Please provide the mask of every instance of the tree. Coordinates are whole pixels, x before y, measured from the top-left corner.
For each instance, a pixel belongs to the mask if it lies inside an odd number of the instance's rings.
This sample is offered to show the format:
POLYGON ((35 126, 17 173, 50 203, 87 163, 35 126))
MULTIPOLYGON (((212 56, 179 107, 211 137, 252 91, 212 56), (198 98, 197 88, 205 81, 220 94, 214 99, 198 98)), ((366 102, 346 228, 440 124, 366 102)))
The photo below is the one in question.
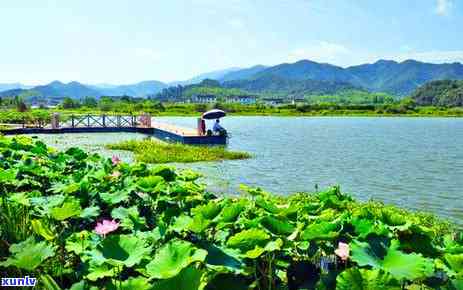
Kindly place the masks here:
POLYGON ((78 103, 71 98, 67 97, 65 97, 62 102, 61 105, 63 109, 71 109, 76 108, 78 107, 78 103))
POLYGON ((89 108, 93 108, 97 107, 98 103, 96 99, 93 97, 85 97, 82 102, 84 106, 89 108))

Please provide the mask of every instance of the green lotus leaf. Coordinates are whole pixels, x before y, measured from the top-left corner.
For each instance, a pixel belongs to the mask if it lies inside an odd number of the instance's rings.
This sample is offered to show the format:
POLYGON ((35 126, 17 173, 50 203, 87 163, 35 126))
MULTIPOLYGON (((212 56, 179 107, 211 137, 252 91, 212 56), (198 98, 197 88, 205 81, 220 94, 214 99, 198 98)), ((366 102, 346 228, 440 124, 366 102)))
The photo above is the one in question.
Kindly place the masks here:
POLYGON ((163 165, 159 165, 154 167, 149 172, 153 175, 162 177, 164 180, 168 182, 173 181, 176 179, 177 175, 174 168, 170 166, 163 165))
POLYGON ((207 251, 194 247, 191 243, 180 240, 176 240, 174 241, 170 241, 159 249, 151 261, 146 267, 146 272, 151 278, 162 279, 166 279, 171 278, 179 274, 181 270, 185 268, 192 263, 197 262, 203 262, 207 255, 207 251))
POLYGON ((142 190, 146 192, 150 192, 154 190, 159 183, 164 182, 164 178, 160 176, 150 176, 141 178, 137 181, 137 186, 142 190))
POLYGON ((49 226, 45 224, 42 220, 34 219, 36 220, 31 220, 31 223, 33 231, 38 235, 43 237, 44 238, 49 241, 53 240, 56 236, 54 232, 51 230, 49 226))
POLYGON ((230 237, 227 242, 227 245, 232 248, 238 248, 244 251, 248 251, 253 249, 257 246, 264 247, 270 238, 270 236, 264 231, 260 229, 254 228, 253 229, 245 230, 238 233, 230 237))
POLYGON ((91 206, 93 207, 88 207, 82 210, 80 217, 86 219, 91 219, 96 217, 100 215, 100 207, 98 206, 91 206))
POLYGON ((220 213, 221 209, 221 204, 216 201, 213 200, 211 201, 205 205, 200 205, 192 209, 191 211, 193 215, 197 215, 200 214, 206 219, 212 220, 213 219, 220 213))
POLYGON ((266 198, 260 196, 255 199, 255 204, 270 213, 274 214, 278 214, 280 211, 280 209, 274 205, 275 204, 271 202, 266 199, 266 198))
POLYGON ((132 230, 134 229, 139 230, 144 228, 146 224, 146 220, 144 217, 140 217, 139 215, 139 211, 137 207, 138 206, 133 206, 129 208, 121 207, 119 207, 112 210, 111 215, 114 219, 116 219, 120 220, 121 227, 125 229, 132 230))
POLYGON ((122 190, 112 193, 107 192, 99 193, 99 195, 104 202, 110 205, 115 205, 128 200, 129 198, 129 192, 125 190, 122 190))
POLYGON ((308 226, 306 228, 301 234, 301 238, 304 240, 309 240, 328 239, 332 239, 336 238, 339 234, 340 227, 339 224, 330 222, 323 221, 318 223, 311 224, 308 226))
POLYGON ((152 249, 146 245, 145 241, 133 235, 111 235, 106 237, 100 245, 99 250, 108 263, 118 265, 122 264, 128 267, 131 267, 141 262, 141 260, 149 255, 152 249))
MULTIPOLYGON (((148 280, 146 278, 139 276, 141 277, 131 277, 127 280, 123 281, 119 284, 119 281, 114 281, 109 285, 108 290, 148 290, 152 289, 153 286, 149 284, 148 280)), ((180 290, 182 288, 180 288, 176 290, 180 290)))
POLYGON ((349 268, 337 276, 336 281, 336 290, 362 290, 379 289, 398 290, 402 289, 400 283, 389 275, 379 270, 370 270, 353 268, 349 268))
POLYGON ((274 216, 266 216, 260 219, 260 221, 261 225, 272 233, 276 235, 288 235, 292 234, 295 230, 296 229, 287 219, 283 218, 278 218, 274 216))
POLYGON ((364 266, 368 265, 374 268, 382 269, 390 274, 395 278, 399 280, 404 279, 415 280, 413 279, 428 277, 434 272, 434 264, 432 260, 423 257, 422 255, 413 253, 409 254, 404 253, 398 250, 399 243, 395 240, 393 240, 383 259, 380 258, 378 254, 371 247, 368 243, 366 243, 355 241, 351 244, 351 259, 360 266, 364 266))
POLYGON ((79 216, 82 210, 80 204, 80 202, 76 199, 71 199, 67 201, 66 201, 59 207, 55 207, 50 209, 50 215, 55 219, 59 221, 65 220, 72 217, 79 216))
POLYGON ((75 283, 68 289, 71 290, 87 290, 88 288, 87 286, 86 288, 86 283, 83 279, 82 281, 75 283))
POLYGON ((192 266, 184 269, 175 276, 174 277, 156 282, 151 290, 198 290, 202 289, 201 279, 203 275, 203 271, 202 271, 192 266))
POLYGON ((174 223, 170 226, 170 229, 174 231, 179 233, 181 232, 190 230, 191 225, 193 222, 193 218, 189 216, 183 214, 181 215, 175 219, 174 223))
POLYGON ((15 266, 21 269, 31 271, 35 269, 39 266, 46 260, 51 257, 55 256, 55 249, 56 248, 44 241, 36 243, 33 237, 30 238, 22 242, 16 244, 12 244, 9 249, 11 255, 6 261, 0 262, 0 266, 8 267, 9 266, 15 266))
POLYGON ((105 263, 100 265, 92 263, 91 262, 89 269, 88 268, 88 273, 85 278, 91 281, 96 281, 103 278, 116 276, 117 272, 117 268, 113 266, 106 264, 105 263))
POLYGON ((381 211, 382 215, 382 219, 385 224, 392 226, 400 226, 406 224, 407 221, 405 215, 401 214, 395 210, 391 209, 384 209, 381 211))
POLYGON ((371 266, 374 268, 380 268, 381 260, 380 254, 376 252, 370 245, 370 244, 366 242, 362 242, 354 240, 350 245, 351 249, 351 257, 352 261, 356 262, 360 266, 371 266))
POLYGON ((407 254, 397 250, 398 245, 393 241, 390 248, 380 266, 387 272, 391 273, 394 278, 399 279, 404 279, 415 280, 413 279, 428 277, 434 273, 434 264, 432 260, 423 257, 422 255, 413 253, 407 254))
POLYGON ((225 249, 221 248, 210 243, 203 242, 200 246, 208 252, 205 262, 208 266, 217 267, 224 267, 233 270, 237 271, 242 269, 243 265, 241 259, 240 261, 238 250, 233 250, 225 248, 225 249))
POLYGON ((53 193, 57 193, 72 194, 77 192, 80 188, 80 187, 79 183, 72 182, 70 183, 56 183, 52 185, 50 189, 53 193))
POLYGON ((25 206, 27 207, 31 205, 30 200, 28 194, 24 192, 19 192, 21 193, 15 193, 11 195, 8 199, 11 202, 16 203, 20 205, 25 206))
POLYGON ((450 269, 456 273, 461 273, 463 276, 463 254, 446 254, 445 253, 444 258, 450 269))
POLYGON ((194 216, 191 224, 190 225, 190 230, 198 234, 203 232, 208 228, 211 223, 211 220, 206 219, 203 215, 199 214, 194 216))
POLYGON ((231 204, 226 204, 223 208, 221 212, 216 218, 217 221, 225 223, 230 223, 236 221, 236 220, 241 212, 243 211, 245 206, 243 200, 235 202, 231 204))
POLYGON ((18 170, 13 168, 9 169, 4 169, 0 168, 0 182, 1 184, 10 183, 17 180, 16 177, 18 173, 18 170))
POLYGON ((268 242, 266 246, 264 248, 257 246, 253 249, 245 253, 245 257, 252 259, 255 259, 262 255, 263 253, 276 251, 280 250, 283 245, 283 241, 280 239, 276 239, 278 240, 268 242))
POLYGON ((362 218, 355 218, 353 219, 352 219, 351 223, 354 227, 356 232, 360 238, 366 238, 368 235, 373 234, 380 235, 378 236, 384 235, 388 235, 389 231, 385 225, 381 223, 376 223, 374 220, 362 218))

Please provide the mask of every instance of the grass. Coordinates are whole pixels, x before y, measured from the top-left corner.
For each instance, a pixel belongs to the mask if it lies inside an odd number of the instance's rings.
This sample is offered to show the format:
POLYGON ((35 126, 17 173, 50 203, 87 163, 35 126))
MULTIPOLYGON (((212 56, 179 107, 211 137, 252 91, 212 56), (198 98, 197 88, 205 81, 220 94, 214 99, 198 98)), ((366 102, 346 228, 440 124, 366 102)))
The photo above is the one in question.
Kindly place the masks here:
POLYGON ((167 143, 152 139, 147 139, 145 140, 134 140, 124 141, 119 143, 106 145, 106 148, 114 150, 123 150, 135 152, 135 159, 138 161, 148 163, 169 163, 173 162, 186 163, 205 161, 232 160, 241 159, 246 159, 252 156, 246 152, 229 151, 224 146, 194 146, 177 143, 167 143))

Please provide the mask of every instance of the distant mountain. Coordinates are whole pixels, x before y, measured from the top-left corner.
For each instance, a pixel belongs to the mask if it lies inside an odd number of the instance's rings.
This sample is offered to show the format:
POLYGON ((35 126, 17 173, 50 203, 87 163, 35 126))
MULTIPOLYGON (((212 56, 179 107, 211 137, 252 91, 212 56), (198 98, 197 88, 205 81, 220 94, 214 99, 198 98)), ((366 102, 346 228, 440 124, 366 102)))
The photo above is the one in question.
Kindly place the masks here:
POLYGON ((345 69, 357 78, 353 83, 364 87, 374 91, 383 91, 398 95, 408 95, 418 87, 430 81, 436 80, 453 79, 458 80, 463 79, 463 66, 461 63, 441 64, 434 64, 421 62, 413 60, 407 60, 400 63, 393 61, 380 60, 376 63, 350 67, 345 69))
POLYGON ((66 84, 59 81, 54 81, 46 85, 41 86, 37 86, 31 89, 32 90, 39 93, 41 96, 52 97, 63 97, 82 98, 87 96, 98 97, 103 94, 97 90, 88 87, 76 81, 70 82, 66 84))
POLYGON ((275 93, 283 95, 297 95, 301 97, 306 94, 331 94, 347 90, 358 89, 348 82, 302 79, 296 79, 286 78, 276 75, 265 74, 255 78, 244 80, 237 80, 224 82, 223 86, 227 88, 235 88, 254 93, 275 93))
POLYGON ((121 85, 114 85, 106 84, 89 86, 92 88, 99 91, 102 95, 117 96, 126 95, 136 97, 146 97, 144 96, 155 94, 159 92, 168 86, 164 83, 159 81, 150 80, 152 81, 143 81, 135 84, 121 85))
POLYGON ((415 101, 418 105, 433 106, 449 106, 447 107, 463 106, 463 81, 449 80, 442 80, 440 81, 433 81, 426 84, 417 89, 411 96, 415 101))
POLYGON ((252 67, 238 70, 230 72, 226 74, 220 78, 218 80, 222 82, 234 80, 238 80, 247 79, 260 72, 267 68, 267 66, 259 65, 257 65, 252 67))
POLYGON ((183 81, 177 81, 169 83, 169 86, 175 86, 180 85, 184 86, 186 85, 197 84, 201 82, 206 79, 219 80, 223 78, 226 75, 233 72, 238 71, 241 69, 239 68, 229 68, 227 69, 214 71, 201 74, 194 77, 190 79, 183 81))
POLYGON ((16 89, 26 89, 31 88, 31 86, 27 86, 20 83, 0 83, 0 92, 16 89))
POLYGON ((367 64, 345 68, 325 63, 319 63, 308 60, 303 60, 293 63, 286 63, 266 68, 246 77, 249 80, 264 78, 270 78, 275 76, 283 79, 298 80, 317 80, 322 81, 345 82, 377 92, 386 92, 397 95, 408 95, 415 89, 421 85, 433 80, 450 79, 463 79, 463 65, 459 63, 445 64, 432 64, 409 60, 399 63, 394 61, 380 60, 372 64, 367 64))
POLYGON ((14 97, 23 94, 23 93, 28 91, 27 89, 15 88, 16 89, 12 89, 3 91, 0 92, 0 97, 14 97))

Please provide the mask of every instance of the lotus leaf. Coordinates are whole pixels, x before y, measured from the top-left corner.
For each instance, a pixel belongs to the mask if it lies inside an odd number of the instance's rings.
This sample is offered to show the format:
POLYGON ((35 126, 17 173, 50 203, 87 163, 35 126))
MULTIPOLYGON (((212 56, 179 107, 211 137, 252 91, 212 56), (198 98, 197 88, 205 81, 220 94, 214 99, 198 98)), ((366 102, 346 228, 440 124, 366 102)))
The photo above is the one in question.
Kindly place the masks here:
POLYGON ((38 235, 42 236, 44 238, 49 241, 53 240, 56 237, 54 232, 41 220, 35 219, 37 220, 31 220, 31 223, 33 231, 38 235))
POLYGON ((146 192, 150 192, 154 191, 157 185, 164 181, 163 177, 159 176, 147 176, 149 177, 144 177, 139 179, 137 183, 137 186, 142 190, 146 192))
POLYGON ((125 190, 120 190, 118 191, 113 193, 105 192, 99 194, 102 200, 106 202, 107 204, 111 205, 115 205, 128 200, 129 196, 129 192, 125 190))
POLYGON ((152 290, 198 290, 202 289, 201 280, 203 273, 201 270, 199 270, 193 266, 184 269, 174 277, 165 280, 161 280, 155 283, 152 290))
MULTIPOLYGON (((148 290, 152 289, 152 285, 150 285, 147 279, 143 277, 139 276, 141 277, 133 277, 123 281, 119 284, 119 282, 114 283, 114 282, 109 285, 108 290, 148 290)), ((180 290, 182 288, 180 288, 176 290, 180 290)))
POLYGON ((9 250, 11 253, 11 255, 6 261, 0 262, 0 266, 8 267, 9 266, 15 266, 22 269, 26 270, 31 271, 35 269, 39 266, 47 259, 55 255, 55 248, 44 241, 36 243, 33 237, 30 238, 20 243, 14 244, 10 246, 9 250))
POLYGON ((72 217, 79 216, 82 210, 80 206, 80 204, 78 200, 73 199, 73 200, 68 201, 64 202, 62 206, 53 208, 50 211, 50 215, 55 219, 60 221, 65 220, 72 217))
POLYGON ((147 274, 152 278, 161 279, 166 279, 174 277, 190 264, 196 262, 203 262, 207 255, 207 251, 194 247, 191 243, 181 240, 177 240, 169 242, 160 248, 156 253, 154 257, 146 267, 147 274))
POLYGON ((292 234, 295 230, 296 229, 287 219, 283 218, 278 218, 274 216, 264 216, 260 221, 261 225, 272 233, 276 235, 288 235, 292 234))
POLYGON ((143 258, 148 256, 151 251, 151 248, 147 246, 145 242, 137 237, 132 235, 111 235, 104 239, 99 248, 104 258, 107 259, 108 263, 118 265, 122 264, 128 267, 131 267, 139 263, 143 258))
POLYGON ((389 275, 379 270, 369 270, 363 269, 351 268, 344 271, 339 275, 337 277, 336 290, 362 290, 379 289, 398 290, 402 289, 400 283, 389 275))
POLYGON ((264 231, 260 229, 254 228, 253 229, 245 230, 238 233, 230 237, 228 241, 227 240, 227 245, 233 248, 237 248, 243 251, 248 251, 253 249, 257 246, 264 247, 270 238, 270 236, 264 231))
POLYGON ((337 223, 322 221, 324 222, 315 223, 308 226, 305 229, 301 234, 301 238, 304 240, 331 239, 332 239, 336 238, 339 234, 340 227, 337 223))
POLYGON ((111 215, 114 219, 116 219, 120 220, 121 227, 125 229, 131 230, 135 229, 137 230, 141 229, 145 227, 146 221, 144 217, 140 217, 139 215, 139 211, 137 207, 138 206, 133 206, 129 208, 121 207, 119 207, 112 210, 111 215))

